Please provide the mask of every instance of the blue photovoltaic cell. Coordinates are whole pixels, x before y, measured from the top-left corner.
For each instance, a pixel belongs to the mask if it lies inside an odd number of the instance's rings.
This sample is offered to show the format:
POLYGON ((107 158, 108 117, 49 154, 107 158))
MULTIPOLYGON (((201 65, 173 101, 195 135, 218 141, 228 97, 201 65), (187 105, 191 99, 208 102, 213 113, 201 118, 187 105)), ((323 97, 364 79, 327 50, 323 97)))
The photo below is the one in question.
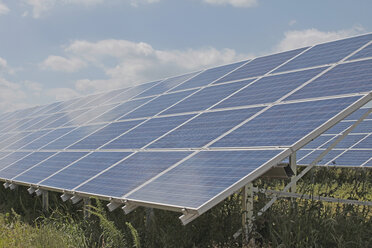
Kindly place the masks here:
POLYGON ((104 146, 102 149, 129 149, 142 148, 150 142, 158 138, 174 128, 178 126, 195 115, 183 115, 181 116, 168 117, 156 118, 152 119, 145 123, 139 126, 126 134, 104 146))
MULTIPOLYGON (((330 165, 334 164, 334 158, 343 152, 342 150, 331 150, 316 164, 320 165, 324 165, 329 162, 330 162, 330 165)), ((298 164, 303 165, 308 165, 314 161, 324 150, 316 150, 304 158, 298 160, 298 164)))
POLYGON ((92 125, 90 126, 86 126, 75 129, 69 133, 56 140, 44 147, 42 148, 47 150, 50 149, 63 149, 75 143, 92 133, 103 127, 105 125, 92 125))
POLYGON ((294 100, 299 99, 319 97, 355 93, 364 92, 368 92, 372 90, 372 59, 367 61, 362 61, 349 63, 345 64, 341 64, 337 66, 333 69, 329 71, 290 96, 285 99, 287 100, 294 100))
MULTIPOLYGON (((13 136, 16 136, 20 134, 18 133, 4 133, 0 138, 0 149, 1 149, 9 144, 13 143, 11 141, 9 142, 6 141, 13 136)), ((14 142, 17 140, 12 141, 14 142)))
POLYGON ((64 124, 63 126, 73 126, 82 125, 98 117, 107 111, 108 111, 118 105, 116 104, 111 104, 109 105, 105 105, 96 107, 84 111, 86 112, 74 118, 70 121, 64 124))
POLYGON ((321 147, 335 137, 336 136, 331 135, 331 136, 326 135, 328 136, 320 136, 315 139, 303 147, 303 149, 314 149, 320 147, 321 147))
POLYGON ((20 131, 25 130, 29 128, 39 122, 48 118, 50 116, 41 115, 43 116, 38 116, 33 118, 26 122, 21 126, 19 128, 20 131))
POLYGON ((91 109, 82 109, 74 111, 64 113, 64 115, 60 118, 53 122, 52 122, 43 128, 57 128, 62 126, 69 122, 75 118, 83 114, 88 112, 91 109))
POLYGON ((122 134, 142 122, 143 121, 129 121, 125 122, 122 122, 112 123, 85 138, 72 146, 68 147, 68 149, 96 149, 103 145, 122 134))
POLYGON ((372 135, 369 135, 369 136, 356 145, 354 148, 363 148, 372 149, 372 135))
POLYGON ((365 167, 372 167, 372 159, 368 161, 364 166, 365 167))
POLYGON ((132 111, 141 105, 147 102, 153 98, 146 98, 144 99, 133 100, 131 101, 125 102, 121 104, 107 112, 100 116, 90 121, 90 123, 107 122, 113 121, 119 118, 132 111))
POLYGON ((0 159, 0 170, 8 166, 21 159, 30 154, 29 152, 13 152, 7 156, 0 159))
POLYGON ((18 132, 23 131, 25 130, 21 130, 20 127, 25 123, 31 120, 31 118, 28 118, 24 119, 18 120, 14 123, 13 123, 4 129, 1 130, 2 133, 11 132, 18 132))
POLYGON ((9 152, 0 152, 0 159, 4 158, 5 157, 11 153, 9 152))
MULTIPOLYGON (((345 120, 356 120, 361 119, 359 118, 368 111, 369 111, 369 108, 363 108, 359 109, 352 113, 352 114, 345 118, 345 120)), ((365 118, 368 119, 372 119, 372 113, 371 113, 365 118)))
POLYGON ((63 189, 71 190, 104 170, 118 162, 130 154, 126 152, 95 152, 82 159, 42 182, 40 184, 45 186, 63 189))
POLYGON ((11 179, 26 170, 32 167, 51 156, 55 154, 56 153, 50 152, 36 152, 32 153, 26 157, 1 170, 0 173, 0 178, 9 179, 11 179))
POLYGON ((359 124, 353 129, 352 133, 372 133, 372 120, 366 120, 364 121, 363 121, 359 124))
POLYGON ((121 120, 126 119, 131 119, 145 117, 149 117, 153 116, 176 103, 192 93, 196 91, 194 90, 188 90, 190 91, 185 91, 163 95, 149 102, 130 113, 124 116, 121 120))
POLYGON ((213 108, 221 108, 234 107, 248 105, 268 103, 274 102, 287 94, 312 78, 318 74, 326 68, 319 68, 315 69, 285 74, 274 76, 265 77, 257 81, 239 92, 231 97, 225 100, 213 108))
POLYGON ((359 166, 366 162, 367 161, 372 157, 372 153, 371 150, 350 150, 348 151, 347 151, 339 157, 335 159, 334 164, 334 165, 345 166, 359 166))
POLYGON ((252 108, 248 109, 244 109, 225 111, 206 113, 202 114, 184 125, 173 131, 148 147, 152 148, 196 148, 201 147, 207 144, 232 128, 261 110, 263 108, 252 108))
POLYGON ((353 124, 355 123, 353 122, 342 122, 344 121, 340 122, 335 125, 323 133, 326 134, 339 134, 341 133, 353 124))
POLYGON ((97 177, 76 189, 77 191, 100 195, 103 195, 117 197, 121 197, 133 190, 163 171, 181 160, 190 154, 192 152, 138 152, 97 177))
POLYGON ((240 147, 263 146, 290 146, 323 124, 331 118, 349 106, 361 97, 346 97, 334 99, 313 101, 297 103, 276 105, 234 131, 212 145, 212 147, 240 147))
POLYGON ((115 97, 114 97, 104 104, 106 104, 117 103, 127 101, 136 96, 140 94, 146 90, 151 88, 159 83, 161 81, 155 81, 157 82, 152 82, 140 85, 130 88, 124 92, 115 97))
POLYGON ((155 86, 147 90, 141 94, 137 96, 137 98, 141 97, 145 97, 150 96, 161 94, 167 91, 188 79, 199 73, 200 72, 196 72, 192 73, 175 77, 169 78, 161 82, 155 86))
POLYGON ((161 114, 172 114, 186 112, 199 111, 204 110, 210 107, 228 96, 246 85, 252 81, 249 80, 247 81, 239 82, 228 84, 212 86, 205 88, 191 96, 185 99, 179 103, 167 110, 161 114))
POLYGON ((51 115, 47 118, 42 120, 34 125, 33 125, 26 129, 27 130, 35 130, 40 129, 62 117, 65 114, 63 113, 58 113, 56 114, 51 115))
POLYGON ((334 63, 341 60, 364 45, 372 39, 372 35, 365 35, 363 36, 355 37, 327 43, 317 45, 312 48, 294 59, 288 63, 282 66, 273 72, 279 72, 304 68, 334 63))
POLYGON ((335 147, 336 148, 345 148, 345 149, 349 148, 354 145, 358 142, 363 138, 367 136, 365 135, 353 135, 349 134, 340 141, 335 147))
POLYGON ((354 55, 350 58, 348 60, 360 59, 363 58, 372 57, 372 44, 369 45, 354 55))
POLYGON ((264 151, 202 151, 197 154, 133 193, 126 197, 130 200, 153 202, 159 204, 187 207, 190 208, 197 208, 203 205, 212 198, 218 195, 225 190, 280 153, 282 151, 274 150, 268 150, 264 151))
POLYGON ((213 82, 226 74, 247 62, 248 61, 243 61, 236 63, 222 66, 209 69, 201 73, 189 80, 188 80, 180 85, 173 89, 171 90, 174 91, 188 89, 204 86, 209 84, 213 82))
POLYGON ((84 152, 61 152, 41 163, 27 171, 16 177, 13 179, 16 181, 33 184, 36 184, 41 181, 55 173, 79 159, 88 154, 84 152))
POLYGON ((33 115, 36 116, 42 114, 44 114, 53 109, 59 105, 63 103, 64 102, 54 102, 56 103, 49 104, 45 106, 41 106, 45 108, 40 109, 40 111, 34 113, 33 115))
MULTIPOLYGON (((314 150, 306 150, 300 149, 302 150, 298 150, 296 153, 296 160, 299 165, 300 164, 302 163, 298 163, 298 160, 299 161, 309 154, 309 153, 313 151, 314 150)), ((288 157, 285 161, 285 163, 289 163, 289 159, 288 157)))
POLYGON ((8 145, 13 143, 19 140, 24 138, 30 134, 32 132, 23 132, 21 133, 15 133, 10 136, 6 137, 8 138, 0 142, 0 149, 3 149, 8 146, 8 145))
POLYGON ((6 149, 14 150, 19 149, 35 140, 36 139, 41 137, 50 131, 51 130, 40 130, 42 131, 37 131, 28 135, 21 139, 16 142, 13 143, 5 148, 6 149))
POLYGON ((73 130, 73 128, 60 128, 62 129, 57 129, 52 131, 44 136, 39 138, 39 139, 34 140, 34 141, 23 148, 23 149, 36 150, 59 138, 64 135, 73 130))
POLYGON ((267 56, 263 57, 257 58, 233 72, 222 78, 215 83, 217 83, 230 81, 259 76, 261 76, 276 68, 277 67, 306 49, 305 47, 300 49, 294 50, 277 54, 267 56))

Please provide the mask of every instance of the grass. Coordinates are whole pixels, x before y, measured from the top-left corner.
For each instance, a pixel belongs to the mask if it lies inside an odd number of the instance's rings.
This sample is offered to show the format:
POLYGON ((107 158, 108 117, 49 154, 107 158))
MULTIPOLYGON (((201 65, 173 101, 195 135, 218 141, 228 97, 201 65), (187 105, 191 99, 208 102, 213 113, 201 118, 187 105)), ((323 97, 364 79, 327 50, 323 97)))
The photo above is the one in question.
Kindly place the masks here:
MULTIPOLYGON (((242 247, 241 239, 234 240, 233 234, 241 228, 241 197, 238 193, 231 196, 186 226, 182 226, 178 218, 180 214, 171 212, 151 209, 139 208, 129 215, 124 215, 120 209, 111 213, 106 210, 105 203, 92 199, 91 217, 84 221, 81 203, 76 205, 61 202, 57 193, 50 193, 50 214, 45 215, 41 210, 41 198, 29 196, 25 188, 20 187, 15 191, 0 189, 0 247, 141 247, 242 247)), ((249 244, 244 244, 245 247, 372 247, 372 207, 358 206, 299 199, 294 200, 280 199, 263 215, 256 219, 249 244)), ((320 168, 311 171, 298 185, 298 191, 302 193, 367 201, 372 201, 372 170, 336 169, 329 170, 320 168)), ((261 179, 254 182, 255 186, 277 190, 283 188, 289 180, 277 180, 261 179)), ((269 200, 264 194, 256 194, 255 199, 255 210, 257 211, 269 200)))

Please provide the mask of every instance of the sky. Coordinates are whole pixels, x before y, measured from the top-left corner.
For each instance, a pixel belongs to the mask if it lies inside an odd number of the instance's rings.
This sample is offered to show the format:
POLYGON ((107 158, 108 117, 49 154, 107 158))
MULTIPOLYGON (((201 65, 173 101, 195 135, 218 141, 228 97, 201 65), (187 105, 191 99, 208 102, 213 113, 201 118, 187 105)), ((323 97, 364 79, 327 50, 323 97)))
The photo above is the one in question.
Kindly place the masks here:
POLYGON ((309 1, 287 0, 102 0, 0 0, 0 112, 74 98, 80 96, 134 85, 255 57, 366 33, 372 32, 371 0, 322 0, 309 1))

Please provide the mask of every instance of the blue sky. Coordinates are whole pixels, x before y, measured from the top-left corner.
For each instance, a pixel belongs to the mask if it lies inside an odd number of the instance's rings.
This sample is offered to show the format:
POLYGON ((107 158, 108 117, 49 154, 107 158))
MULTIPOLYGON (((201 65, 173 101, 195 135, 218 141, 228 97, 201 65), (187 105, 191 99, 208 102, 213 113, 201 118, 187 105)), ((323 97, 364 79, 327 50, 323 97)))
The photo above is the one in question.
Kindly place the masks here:
POLYGON ((335 0, 315 1, 261 0, 78 0, 0 0, 0 112, 55 101, 126 86, 241 60, 248 58, 351 36, 372 31, 372 19, 370 13, 372 1, 363 0, 357 1, 335 0))

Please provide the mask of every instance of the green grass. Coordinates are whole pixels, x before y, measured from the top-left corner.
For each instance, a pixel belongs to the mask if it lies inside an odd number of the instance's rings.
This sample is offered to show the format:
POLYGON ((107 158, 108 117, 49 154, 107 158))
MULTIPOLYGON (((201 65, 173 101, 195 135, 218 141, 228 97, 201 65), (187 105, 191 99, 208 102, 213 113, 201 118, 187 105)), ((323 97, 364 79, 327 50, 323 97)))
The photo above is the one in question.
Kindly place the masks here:
MULTIPOLYGON (((91 216, 88 220, 83 220, 82 203, 76 205, 61 202, 57 193, 50 193, 50 213, 46 215, 41 212, 41 199, 29 195, 24 187, 20 187, 14 191, 0 189, 0 247, 138 247, 242 247, 241 238, 235 240, 232 235, 241 228, 241 198, 240 194, 234 194, 200 217, 186 226, 182 226, 178 218, 180 213, 141 208, 136 209, 133 213, 126 215, 119 209, 111 213, 106 210, 105 203, 92 199, 91 216)), ((263 215, 256 219, 250 242, 244 247, 372 247, 372 207, 367 207, 298 199, 294 200, 286 199, 280 199, 263 215)), ((367 201, 372 201, 372 170, 334 169, 314 169, 298 184, 298 191, 302 193, 367 201)), ((280 190, 289 180, 277 180, 261 179, 254 182, 255 186, 280 190)), ((255 199, 255 210, 256 212, 270 199, 262 194, 256 194, 255 199)))

